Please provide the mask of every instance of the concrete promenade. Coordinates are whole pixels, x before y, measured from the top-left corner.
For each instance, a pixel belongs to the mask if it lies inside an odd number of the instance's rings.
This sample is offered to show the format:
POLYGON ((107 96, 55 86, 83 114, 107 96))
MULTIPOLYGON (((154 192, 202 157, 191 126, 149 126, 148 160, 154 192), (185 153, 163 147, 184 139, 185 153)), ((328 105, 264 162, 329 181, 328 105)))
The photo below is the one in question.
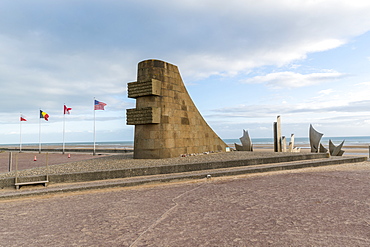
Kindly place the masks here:
POLYGON ((64 193, 0 201, 0 246, 370 246, 370 163, 366 161, 360 163, 336 165, 321 167, 217 178, 195 180, 191 181, 165 184, 155 184, 126 188, 113 188, 64 193))

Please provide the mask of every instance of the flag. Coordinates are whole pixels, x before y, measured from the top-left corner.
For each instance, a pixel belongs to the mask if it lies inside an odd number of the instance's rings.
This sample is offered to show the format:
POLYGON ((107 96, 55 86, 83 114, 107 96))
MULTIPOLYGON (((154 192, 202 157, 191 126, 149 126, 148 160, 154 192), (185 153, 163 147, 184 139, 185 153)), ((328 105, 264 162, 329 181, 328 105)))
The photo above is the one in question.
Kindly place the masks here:
POLYGON ((41 109, 40 112, 40 118, 44 118, 47 122, 48 120, 49 116, 45 111, 44 113, 41 109))
POLYGON ((22 113, 20 116, 20 121, 27 121, 26 116, 25 117, 22 113))
POLYGON ((95 101, 94 104, 94 110, 104 110, 104 106, 108 105, 104 103, 96 100, 93 101, 95 101))
POLYGON ((64 106, 64 114, 70 114, 70 110, 72 110, 72 108, 68 108, 65 104, 64 106))

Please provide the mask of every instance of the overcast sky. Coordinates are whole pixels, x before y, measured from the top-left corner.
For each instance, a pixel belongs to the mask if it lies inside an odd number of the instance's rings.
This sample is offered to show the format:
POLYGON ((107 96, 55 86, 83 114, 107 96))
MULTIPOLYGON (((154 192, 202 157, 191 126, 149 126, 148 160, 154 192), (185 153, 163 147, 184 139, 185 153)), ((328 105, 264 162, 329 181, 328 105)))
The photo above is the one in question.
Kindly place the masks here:
POLYGON ((294 133, 298 137, 307 137, 310 123, 326 136, 370 136, 370 0, 180 0, 1 0, 0 5, 0 82, 1 86, 0 143, 18 143, 20 138, 20 113, 24 114, 28 121, 22 123, 22 142, 38 143, 39 133, 39 109, 50 115, 49 121, 41 121, 41 142, 62 142, 63 124, 63 103, 72 108, 71 114, 66 116, 66 142, 93 141, 93 98, 106 103, 106 111, 96 111, 96 141, 120 141, 133 140, 134 126, 126 126, 126 108, 135 108, 135 100, 127 98, 126 84, 136 80, 137 64, 144 59, 158 59, 177 65, 191 97, 206 120, 219 136, 224 139, 241 137, 243 128, 248 130, 252 138, 263 137, 272 137, 272 124, 278 115, 282 116, 283 135, 294 133))

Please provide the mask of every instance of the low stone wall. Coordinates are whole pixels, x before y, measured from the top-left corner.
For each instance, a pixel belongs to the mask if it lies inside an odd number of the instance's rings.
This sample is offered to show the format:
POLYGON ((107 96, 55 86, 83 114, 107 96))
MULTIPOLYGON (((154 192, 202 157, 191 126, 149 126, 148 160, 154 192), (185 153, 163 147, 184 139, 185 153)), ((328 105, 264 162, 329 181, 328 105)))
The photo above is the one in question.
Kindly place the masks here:
MULTIPOLYGON (((177 164, 161 166, 142 167, 112 170, 104 170, 85 172, 81 172, 66 174, 49 174, 49 183, 62 183, 79 182, 100 180, 141 176, 187 172, 217 169, 221 168, 242 167, 256 165, 288 162, 295 161, 321 159, 329 158, 328 154, 316 154, 306 153, 308 154, 290 155, 280 155, 269 157, 263 157, 239 160, 217 161, 186 164, 177 164)), ((15 177, 0 179, 0 188, 13 187, 15 182, 15 177)), ((22 177, 21 174, 18 178, 18 182, 45 180, 45 176, 34 176, 22 177)), ((361 162, 365 159, 362 156, 361 162)), ((338 163, 338 160, 334 161, 338 163)))

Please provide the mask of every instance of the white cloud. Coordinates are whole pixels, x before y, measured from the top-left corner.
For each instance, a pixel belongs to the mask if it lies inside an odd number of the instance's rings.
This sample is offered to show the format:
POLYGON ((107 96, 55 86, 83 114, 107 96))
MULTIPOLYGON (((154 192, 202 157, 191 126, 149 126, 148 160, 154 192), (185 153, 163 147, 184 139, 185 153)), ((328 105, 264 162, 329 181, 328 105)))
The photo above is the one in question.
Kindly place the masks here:
MULTIPOLYGON (((7 114, 22 112, 31 117, 41 107, 50 114, 58 113, 63 102, 74 108, 74 112, 82 115, 91 113, 91 102, 93 95, 109 104, 111 111, 122 111, 125 106, 135 104, 125 96, 126 83, 136 80, 137 62, 151 58, 160 59, 178 65, 187 85, 201 78, 207 78, 212 75, 227 77, 243 74, 264 66, 282 66, 295 63, 290 69, 296 69, 300 60, 306 58, 309 53, 329 50, 343 45, 353 38, 370 30, 370 1, 325 0, 309 1, 283 0, 278 1, 270 0, 253 1, 249 0, 185 0, 181 1, 153 0, 84 0, 78 1, 66 0, 60 1, 37 0, 33 1, 0 1, 0 96, 2 100, 2 112, 1 119, 6 119, 7 114)), ((252 78, 247 82, 260 83, 267 83, 271 86, 298 88, 341 78, 345 74, 334 71, 306 74, 285 71, 252 78)))
POLYGON ((261 105, 241 105, 216 109, 210 114, 206 116, 210 118, 229 119, 233 118, 258 119, 269 119, 278 115, 289 116, 293 116, 303 122, 307 121, 307 117, 303 118, 299 116, 308 116, 311 118, 332 118, 337 117, 339 120, 341 115, 345 114, 355 116, 357 118, 367 116, 370 111, 370 100, 364 99, 352 100, 348 100, 341 98, 337 99, 325 98, 319 100, 315 98, 307 98, 306 100, 296 104, 290 104, 289 107, 282 103, 278 104, 272 103, 261 105))
POLYGON ((370 82, 363 82, 361 83, 357 83, 356 86, 359 86, 357 85, 362 86, 370 86, 370 82))
POLYGON ((194 49, 188 55, 182 54, 180 58, 175 59, 181 63, 182 68, 192 67, 203 71, 203 74, 215 74, 220 71, 228 71, 233 73, 265 65, 274 65, 281 66, 293 61, 306 58, 308 53, 329 50, 343 45, 352 37, 366 32, 370 27, 370 18, 364 9, 370 9, 370 4, 355 0, 356 4, 349 1, 239 1, 229 1, 226 6, 223 1, 203 1, 199 4, 192 1, 183 1, 174 5, 187 6, 194 12, 188 22, 199 30, 203 26, 211 26, 211 21, 218 28, 198 33, 199 42, 195 43, 187 38, 179 42, 180 48, 184 44, 189 44, 194 49), (207 21, 203 18, 211 12, 217 13, 207 21))
POLYGON ((323 95, 328 95, 334 92, 334 90, 332 89, 325 89, 327 90, 322 90, 318 92, 318 94, 323 95))
POLYGON ((304 50, 307 52, 316 52, 329 50, 340 46, 344 44, 345 44, 345 42, 344 40, 332 39, 323 39, 325 40, 318 41, 314 43, 307 44, 307 46, 303 46, 303 50, 304 50))
MULTIPOLYGON (((30 4, 24 3, 23 9, 19 6, 11 8, 12 14, 5 15, 0 21, 7 37, 16 39, 20 48, 27 44, 29 51, 58 52, 69 55, 84 52, 90 53, 97 49, 106 52, 113 50, 121 52, 123 56, 122 63, 126 60, 125 53, 129 51, 138 55, 133 59, 157 58, 178 64, 187 75, 192 74, 195 78, 223 74, 230 75, 263 65, 283 65, 298 59, 304 59, 308 53, 331 49, 342 45, 352 37, 370 29, 369 4, 362 1, 249 1, 234 0, 225 2, 216 0, 192 1, 188 0, 167 2, 169 1, 82 1, 77 5, 71 1, 52 3, 45 0, 30 4), (38 3, 43 5, 42 11, 36 7, 38 3)), ((10 6, 3 5, 3 10, 10 6)))
POLYGON ((321 83, 338 79, 342 78, 347 75, 337 72, 333 71, 333 72, 320 73, 302 74, 289 71, 281 72, 272 73, 262 76, 256 76, 252 78, 247 79, 244 83, 266 83, 270 86, 277 88, 295 88, 315 85, 321 83))

